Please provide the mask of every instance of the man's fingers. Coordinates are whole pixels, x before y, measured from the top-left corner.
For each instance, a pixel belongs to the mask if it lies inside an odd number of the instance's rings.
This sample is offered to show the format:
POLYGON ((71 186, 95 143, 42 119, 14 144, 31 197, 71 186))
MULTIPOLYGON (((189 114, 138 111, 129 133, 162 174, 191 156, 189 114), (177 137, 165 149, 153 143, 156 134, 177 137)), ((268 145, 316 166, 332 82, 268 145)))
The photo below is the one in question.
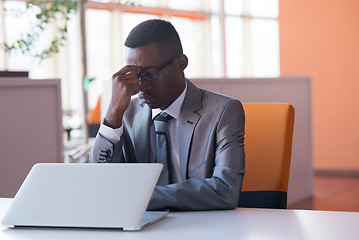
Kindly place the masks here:
POLYGON ((138 79, 137 74, 139 70, 139 68, 138 67, 130 66, 126 66, 112 76, 112 80, 115 81, 120 82, 128 82, 127 84, 133 83, 137 83, 138 85, 138 79), (129 82, 128 81, 131 81, 129 82))
POLYGON ((132 95, 134 95, 138 93, 140 88, 138 82, 138 81, 136 82, 127 84, 126 87, 128 93, 132 95))
POLYGON ((139 67, 131 65, 126 65, 113 75, 122 75, 127 74, 125 73, 132 71, 137 72, 141 69, 139 67))
POLYGON ((121 75, 116 77, 113 81, 114 86, 123 87, 133 88, 135 87, 139 88, 139 80, 136 74, 129 74, 127 75, 121 75))

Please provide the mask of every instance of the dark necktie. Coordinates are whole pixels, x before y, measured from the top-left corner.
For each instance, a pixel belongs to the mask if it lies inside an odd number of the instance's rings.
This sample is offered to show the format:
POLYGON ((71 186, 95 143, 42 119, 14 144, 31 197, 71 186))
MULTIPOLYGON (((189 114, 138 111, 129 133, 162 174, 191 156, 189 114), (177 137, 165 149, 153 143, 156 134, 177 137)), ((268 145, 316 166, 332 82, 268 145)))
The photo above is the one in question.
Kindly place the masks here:
POLYGON ((163 111, 162 113, 157 115, 154 119, 154 123, 156 135, 156 145, 155 162, 157 163, 161 163, 163 164, 163 168, 162 172, 158 181, 158 185, 165 185, 170 184, 172 183, 170 154, 170 150, 168 134, 168 121, 173 117, 164 112, 163 111))

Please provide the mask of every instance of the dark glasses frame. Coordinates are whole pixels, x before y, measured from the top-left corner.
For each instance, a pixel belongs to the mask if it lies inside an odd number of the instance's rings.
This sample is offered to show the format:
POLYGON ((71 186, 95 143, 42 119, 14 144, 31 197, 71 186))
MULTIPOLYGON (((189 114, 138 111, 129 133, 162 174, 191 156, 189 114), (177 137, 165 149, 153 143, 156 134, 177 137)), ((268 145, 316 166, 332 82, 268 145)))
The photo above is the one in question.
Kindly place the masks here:
POLYGON ((176 55, 158 67, 156 68, 146 68, 137 73, 137 77, 138 77, 141 83, 142 80, 149 81, 153 81, 158 79, 158 75, 160 71, 170 65, 174 60, 175 59, 179 57, 179 55, 176 55))

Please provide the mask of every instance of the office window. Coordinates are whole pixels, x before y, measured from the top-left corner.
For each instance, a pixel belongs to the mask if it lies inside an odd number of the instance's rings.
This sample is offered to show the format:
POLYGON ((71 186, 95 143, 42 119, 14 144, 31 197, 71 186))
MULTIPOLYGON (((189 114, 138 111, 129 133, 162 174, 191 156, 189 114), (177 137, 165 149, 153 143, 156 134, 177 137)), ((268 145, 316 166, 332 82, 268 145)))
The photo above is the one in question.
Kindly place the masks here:
POLYGON ((89 86, 88 97, 89 108, 91 109, 94 108, 97 102, 98 98, 102 93, 102 82, 112 76, 111 59, 111 38, 110 40, 111 32, 110 25, 111 17, 111 12, 104 10, 98 10, 88 9, 86 12, 86 30, 87 52, 87 60, 88 74, 89 78, 94 79, 89 86))
POLYGON ((235 15, 239 15, 243 14, 243 8, 244 4, 243 0, 224 0, 224 10, 226 14, 235 15))
POLYGON ((185 54, 186 54, 189 60, 189 64, 184 73, 190 78, 207 76, 211 75, 209 73, 211 70, 207 66, 211 64, 210 59, 210 52, 208 51, 203 52, 204 49, 209 49, 209 39, 206 39, 206 31, 205 22, 196 22, 190 19, 182 18, 178 17, 174 17, 169 19, 173 24, 177 30, 180 36, 185 54))
MULTIPOLYGON (((14 2, 7 1, 3 3, 6 10, 4 14, 4 27, 5 39, 7 42, 11 42, 19 38, 22 34, 29 30, 28 29, 31 13, 26 13, 26 4, 23 2, 18 2, 14 1, 14 2), (12 26, 18 26, 15 28, 12 26)), ((37 66, 31 57, 22 55, 21 52, 18 51, 11 54, 6 55, 7 60, 6 63, 6 69, 13 71, 26 71, 33 67, 37 66)))
POLYGON ((272 18, 274 19, 278 17, 278 12, 279 8, 278 4, 278 0, 249 0, 249 14, 255 17, 261 17, 272 18))
POLYGON ((278 16, 278 0, 224 0, 224 11, 226 22, 226 55, 227 73, 224 74, 229 77, 274 77, 279 75, 279 34, 277 18, 278 16))
POLYGON ((138 1, 133 1, 134 4, 137 5, 148 7, 154 7, 152 8, 161 7, 163 5, 163 1, 159 0, 136 0, 138 1))
POLYGON ((262 77, 275 76, 279 75, 279 31, 277 22, 272 20, 254 19, 251 22, 251 51, 252 55, 251 62, 252 69, 251 70, 253 77, 262 77), (265 39, 265 41, 262 40, 265 39))
MULTIPOLYGON (((203 77, 273 77, 279 75, 279 49, 278 10, 278 0, 135 0, 133 5, 122 5, 123 0, 89 0, 86 5, 87 59, 89 77, 97 79, 92 82, 88 93, 90 109, 96 104, 97 96, 102 94, 102 86, 110 83, 112 74, 125 64, 123 43, 128 33, 134 26, 142 21, 153 18, 160 18, 171 21, 178 31, 182 40, 184 51, 190 61, 185 73, 188 78, 203 77)), ((81 53, 79 21, 78 16, 72 16, 68 26, 68 43, 58 56, 40 63, 20 54, 6 55, 6 64, 0 62, 0 67, 9 70, 29 70, 31 78, 46 77, 60 77, 62 81, 63 106, 65 110, 80 111, 82 98, 80 93, 82 88, 81 69, 81 53)), ((25 0, 7 0, 0 3, 0 18, 4 16, 4 33, 0 32, 0 39, 11 40, 26 30, 26 26, 34 14, 30 13, 12 16, 1 10, 1 4, 7 9, 15 9, 25 11, 25 0)), ((45 34, 44 41, 48 38, 49 33, 45 34)))
POLYGON ((221 21, 220 17, 217 15, 213 15, 210 20, 210 24, 211 28, 210 33, 210 38, 209 38, 211 42, 210 45, 211 49, 210 53, 212 57, 211 56, 211 61, 209 65, 211 67, 211 71, 208 71, 208 75, 211 75, 208 77, 223 77, 224 70, 224 56, 222 53, 223 50, 221 46, 223 45, 222 40, 221 21))
POLYGON ((226 54, 227 76, 230 77, 239 77, 244 75, 244 65, 243 60, 244 62, 243 29, 243 19, 238 17, 232 17, 230 16, 226 18, 225 27, 226 25, 226 54))

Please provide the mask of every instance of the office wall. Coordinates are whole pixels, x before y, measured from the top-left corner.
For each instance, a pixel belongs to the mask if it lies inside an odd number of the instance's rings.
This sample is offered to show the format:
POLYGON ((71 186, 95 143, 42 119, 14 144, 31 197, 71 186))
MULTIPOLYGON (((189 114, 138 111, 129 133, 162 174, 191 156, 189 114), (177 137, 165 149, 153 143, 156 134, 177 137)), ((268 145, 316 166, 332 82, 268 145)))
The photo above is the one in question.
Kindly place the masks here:
POLYGON ((311 75, 312 81, 313 165, 316 170, 334 170, 359 172, 359 39, 359 0, 279 0, 280 57, 280 69, 282 75, 311 75))

